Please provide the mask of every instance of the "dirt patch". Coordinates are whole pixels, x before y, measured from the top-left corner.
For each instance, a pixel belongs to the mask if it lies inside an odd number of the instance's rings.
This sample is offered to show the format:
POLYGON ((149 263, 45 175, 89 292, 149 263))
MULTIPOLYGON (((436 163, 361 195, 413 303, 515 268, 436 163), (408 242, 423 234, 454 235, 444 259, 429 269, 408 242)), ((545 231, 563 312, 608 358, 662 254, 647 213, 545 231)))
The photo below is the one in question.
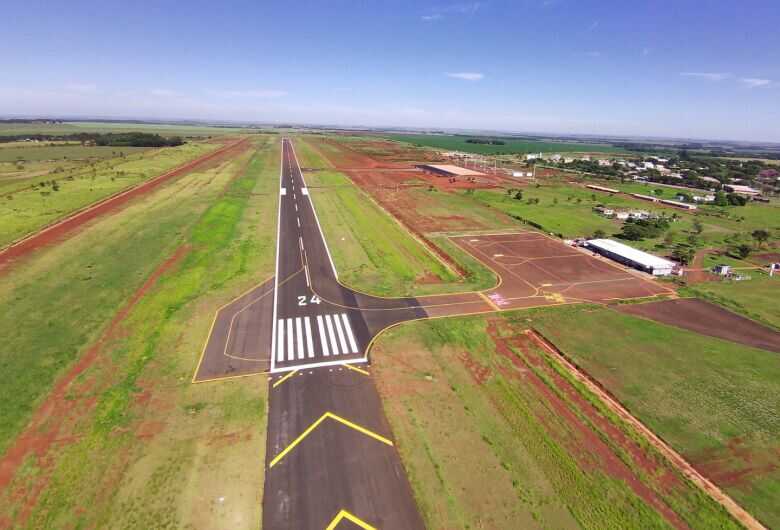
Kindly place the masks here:
POLYGON ((780 253, 772 252, 768 253, 753 254, 748 260, 761 266, 766 266, 772 263, 780 263, 780 253))
POLYGON ((471 357, 468 352, 464 351, 458 357, 469 372, 476 383, 481 386, 492 376, 492 371, 487 367, 480 364, 471 357))
POLYGON ((111 360, 102 354, 107 346, 122 334, 121 323, 137 303, 156 283, 161 275, 172 268, 188 251, 190 247, 182 246, 159 266, 116 314, 100 337, 56 383, 41 405, 37 408, 28 424, 0 459, 0 491, 8 490, 21 465, 29 458, 34 458, 39 469, 38 474, 29 486, 11 492, 12 498, 24 502, 26 507, 15 524, 23 524, 31 512, 39 495, 47 485, 54 465, 53 450, 77 440, 72 430, 92 411, 96 402, 95 394, 109 386, 110 381, 106 379, 87 379, 82 381, 78 378, 90 369, 100 367, 103 373, 111 369, 111 360))
POLYGON ((711 254, 716 255, 716 250, 710 248, 697 251, 691 264, 690 268, 686 268, 685 273, 685 279, 689 284, 693 284, 711 281, 717 281, 722 280, 720 276, 703 267, 704 259, 711 254))
POLYGON ((225 160, 248 148, 250 144, 246 138, 228 143, 223 147, 188 162, 129 189, 102 200, 97 203, 70 215, 64 219, 56 222, 0 251, 0 274, 20 259, 43 247, 51 245, 63 240, 70 236, 87 223, 95 219, 118 211, 134 199, 147 194, 159 187, 166 182, 199 168, 204 168, 225 160))
MULTIPOLYGON (((584 416, 602 432, 608 436, 616 446, 623 448, 637 467, 641 469, 661 487, 668 489, 680 484, 679 479, 655 462, 630 438, 595 409, 582 394, 549 365, 531 346, 535 342, 525 334, 507 335, 498 329, 503 321, 489 320, 488 331, 496 346, 496 351, 510 361, 516 370, 507 374, 530 384, 555 414, 565 420, 570 429, 568 435, 575 438, 562 441, 585 468, 598 469, 612 477, 625 482, 634 493, 655 509, 675 528, 684 529, 689 527, 637 473, 627 466, 620 458, 580 416, 584 416), (540 373, 544 375, 548 382, 542 379, 540 373)), ((551 435, 560 439, 561 433, 549 427, 540 413, 539 419, 547 425, 551 435)))
POLYGON ((665 324, 757 348, 763 349, 780 353, 780 333, 767 327, 706 301, 695 299, 679 299, 620 306, 616 308, 621 312, 653 320, 665 324))
POLYGON ((722 486, 727 487, 748 487, 753 482, 780 469, 780 447, 769 448, 759 451, 747 447, 742 437, 735 437, 722 448, 704 451, 691 457, 691 461, 698 470, 722 486))

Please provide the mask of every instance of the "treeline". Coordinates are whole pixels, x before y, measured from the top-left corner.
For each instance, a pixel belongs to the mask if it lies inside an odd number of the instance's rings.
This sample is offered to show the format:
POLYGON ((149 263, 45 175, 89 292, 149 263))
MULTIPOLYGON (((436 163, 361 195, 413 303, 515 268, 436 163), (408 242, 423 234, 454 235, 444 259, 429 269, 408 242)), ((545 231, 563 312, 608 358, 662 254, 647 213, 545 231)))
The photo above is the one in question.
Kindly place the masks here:
POLYGON ((178 146, 185 143, 181 136, 163 137, 158 134, 139 132, 115 133, 83 133, 60 135, 38 134, 29 134, 0 136, 0 143, 29 140, 44 141, 77 141, 84 145, 89 145, 119 147, 163 147, 178 146))

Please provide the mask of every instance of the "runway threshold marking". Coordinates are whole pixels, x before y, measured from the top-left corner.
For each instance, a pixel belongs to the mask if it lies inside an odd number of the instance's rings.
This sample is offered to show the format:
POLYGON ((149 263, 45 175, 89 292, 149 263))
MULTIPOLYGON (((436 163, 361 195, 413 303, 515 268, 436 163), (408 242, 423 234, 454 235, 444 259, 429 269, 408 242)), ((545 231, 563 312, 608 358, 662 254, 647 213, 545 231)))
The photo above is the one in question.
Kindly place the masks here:
POLYGON ((269 468, 274 466, 300 443, 313 431, 322 423, 327 419, 332 419, 344 425, 376 440, 390 446, 394 445, 392 441, 368 429, 330 412, 326 412, 304 431, 269 463, 269 468))
POLYGON ((377 530, 377 529, 346 510, 342 509, 330 523, 325 530, 335 530, 341 521, 345 519, 365 530, 377 530))
POLYGON ((283 383, 288 379, 298 373, 298 370, 293 370, 285 375, 275 382, 273 383, 272 388, 276 388, 277 387, 283 383))

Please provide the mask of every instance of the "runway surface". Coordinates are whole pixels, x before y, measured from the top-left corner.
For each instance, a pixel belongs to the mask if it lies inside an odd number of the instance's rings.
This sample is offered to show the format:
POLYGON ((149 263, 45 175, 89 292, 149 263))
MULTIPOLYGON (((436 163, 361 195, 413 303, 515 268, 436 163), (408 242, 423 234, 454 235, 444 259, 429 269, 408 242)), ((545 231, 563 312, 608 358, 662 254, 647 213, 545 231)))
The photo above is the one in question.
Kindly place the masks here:
POLYGON ((338 527, 359 527, 416 529, 424 527, 403 469, 370 370, 368 354, 373 339, 386 328, 404 321, 587 301, 606 301, 618 297, 652 296, 666 291, 656 283, 643 279, 536 232, 456 237, 452 241, 494 270, 500 284, 488 291, 409 298, 381 298, 359 293, 340 284, 291 140, 283 139, 279 195, 276 275, 219 309, 194 378, 196 382, 269 371, 269 410, 263 514, 263 529, 323 529, 337 521, 338 527))

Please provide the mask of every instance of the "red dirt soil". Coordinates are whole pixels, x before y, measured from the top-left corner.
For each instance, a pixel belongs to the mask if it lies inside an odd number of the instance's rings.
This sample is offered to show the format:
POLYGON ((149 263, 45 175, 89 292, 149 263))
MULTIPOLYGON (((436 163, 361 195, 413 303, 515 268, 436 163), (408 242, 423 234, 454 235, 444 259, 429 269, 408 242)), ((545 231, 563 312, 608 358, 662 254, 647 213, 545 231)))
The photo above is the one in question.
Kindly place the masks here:
MULTIPOLYGON (((9 493, 25 506, 14 525, 22 525, 32 511, 39 495, 47 485, 54 465, 54 455, 50 453, 54 448, 76 441, 79 436, 69 431, 77 427, 79 420, 85 418, 94 407, 99 390, 108 386, 110 382, 106 380, 88 380, 82 383, 76 383, 77 378, 91 368, 103 363, 106 369, 110 369, 110 360, 102 354, 106 345, 122 335, 121 323, 136 304, 156 283, 160 276, 169 270, 189 252, 189 246, 181 246, 152 273, 142 285, 116 314, 100 337, 55 384, 43 402, 37 409, 27 425, 0 459, 0 492, 8 489, 25 459, 34 456, 40 470, 31 485, 18 487, 9 493)), ((10 528, 12 522, 0 519, 0 528, 10 528)))
POLYGON ((147 194, 174 178, 181 176, 195 169, 205 167, 207 163, 215 163, 226 159, 249 147, 248 139, 240 139, 229 143, 224 146, 166 172, 129 189, 102 200, 63 219, 23 239, 0 251, 0 273, 5 271, 20 259, 43 247, 54 244, 71 235, 86 223, 96 218, 116 212, 132 200, 147 194))
MULTIPOLYGON (((653 460, 630 438, 595 409, 576 388, 550 367, 534 349, 534 341, 524 334, 505 337, 506 331, 499 328, 503 322, 495 319, 488 322, 488 332, 495 344, 497 353, 508 359, 517 370, 504 374, 531 384, 538 394, 557 416, 564 419, 571 429, 566 437, 574 437, 564 442, 583 467, 599 469, 610 476, 626 483, 632 491, 665 518, 670 525, 679 529, 688 529, 688 525, 666 504, 664 500, 631 469, 620 458, 579 415, 583 415, 602 432, 629 454, 633 463, 655 480, 660 488, 667 491, 681 484, 679 478, 653 460), (558 391, 566 395, 566 400, 555 392, 536 372, 542 372, 558 391)), ((566 433, 554 432, 542 413, 538 412, 540 420, 548 429, 551 435, 558 438, 566 433)))
POLYGON ((710 336, 746 345, 752 347, 780 353, 780 332, 718 306, 699 299, 679 299, 620 306, 616 308, 621 312, 710 336))
POLYGON ((691 457, 694 466, 701 472, 722 486, 727 487, 744 487, 749 488, 751 483, 776 472, 780 467, 780 446, 758 450, 746 447, 743 438, 737 437, 729 441, 726 447, 719 449, 710 449, 691 457))

